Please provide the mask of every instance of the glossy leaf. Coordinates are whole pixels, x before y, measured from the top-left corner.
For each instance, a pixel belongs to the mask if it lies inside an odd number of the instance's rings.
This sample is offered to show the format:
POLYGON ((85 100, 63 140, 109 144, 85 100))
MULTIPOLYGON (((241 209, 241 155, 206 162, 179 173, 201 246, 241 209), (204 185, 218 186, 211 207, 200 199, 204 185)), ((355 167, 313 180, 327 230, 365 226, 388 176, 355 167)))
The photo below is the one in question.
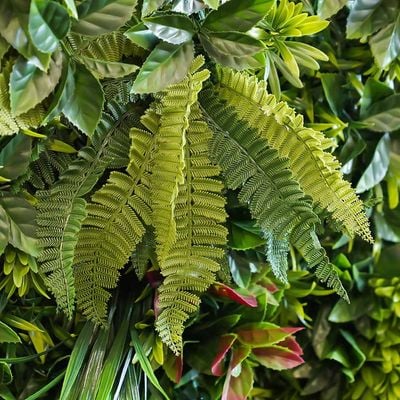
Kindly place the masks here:
POLYGON ((222 376, 224 373, 223 365, 228 352, 229 352, 236 340, 237 336, 234 334, 227 334, 220 337, 218 344, 217 353, 211 364, 211 371, 214 376, 222 376))
POLYGON ((246 250, 253 249, 265 245, 265 239, 261 237, 261 233, 259 228, 255 227, 253 222, 232 221, 229 230, 230 234, 229 239, 229 247, 236 250, 246 250))
POLYGON ((133 73, 140 68, 136 65, 119 62, 112 62, 104 60, 100 60, 88 57, 83 56, 79 59, 98 79, 111 78, 120 78, 133 73))
POLYGON ((26 135, 18 134, 10 140, 0 153, 0 175, 5 178, 11 180, 15 179, 26 171, 31 160, 31 153, 32 139, 26 135))
POLYGON ((370 39, 369 43, 370 43, 371 50, 376 62, 381 68, 385 68, 395 59, 400 56, 400 12, 396 20, 396 21, 388 25, 370 39))
POLYGON ((98 80, 82 65, 76 64, 70 66, 67 76, 64 89, 60 98, 58 106, 69 121, 87 135, 91 136, 94 132, 100 119, 104 102, 104 96, 102 88, 98 80))
POLYGON ((159 39, 141 22, 128 30, 123 34, 128 38, 134 43, 143 48, 147 50, 153 49, 155 45, 159 42, 159 39))
POLYGON ((178 45, 174 45, 164 42, 160 42, 154 49, 144 63, 132 87, 132 92, 137 93, 154 93, 162 90, 171 84, 176 83, 183 79, 186 74, 193 59, 193 43, 189 42, 178 45))
POLYGON ((176 14, 158 14, 143 19, 144 23, 155 36, 167 42, 174 44, 180 44, 191 40, 195 32, 195 28, 191 20, 187 16, 176 14))
POLYGON ((389 156, 390 150, 390 138, 389 134, 385 134, 378 143, 374 153, 371 161, 367 168, 364 172, 359 181, 356 187, 356 193, 362 193, 372 188, 380 182, 382 181, 386 174, 389 166, 390 160, 389 156))
POLYGON ((379 132, 390 132, 399 129, 400 123, 400 94, 395 94, 373 104, 368 110, 368 116, 360 122, 362 122, 368 125, 369 129, 379 132))
POLYGON ((347 0, 318 0, 318 15, 323 19, 325 19, 329 18, 334 15, 347 4, 347 0))
POLYGON ((9 241, 12 245, 28 254, 36 256, 38 252, 36 237, 35 209, 22 197, 5 194, 0 197, 0 255, 9 241))
MULTIPOLYGON (((200 39, 203 46, 207 53, 219 63, 223 65, 228 66, 237 70, 251 69, 260 68, 265 65, 265 57, 264 52, 262 52, 252 55, 235 56, 227 52, 223 53, 215 46, 213 42, 217 41, 221 48, 221 42, 219 38, 214 36, 210 34, 210 36, 200 35, 200 39)), ((236 44, 233 42, 231 42, 233 48, 236 44)), ((227 41, 224 41, 225 49, 227 41)), ((223 36, 226 33, 222 33, 223 36)))
POLYGON ((360 117, 364 118, 368 117, 369 112, 369 108, 375 103, 393 94, 393 90, 383 83, 373 78, 368 78, 363 90, 360 102, 360 117))
POLYGON ((48 73, 43 72, 32 63, 20 57, 14 65, 12 71, 10 79, 10 89, 11 107, 12 111, 15 115, 19 115, 28 111, 35 107, 39 103, 45 99, 54 89, 60 79, 62 67, 62 58, 61 53, 57 53, 51 62, 48 73))
POLYGON ((335 305, 328 316, 328 321, 336 323, 343 323, 347 322, 354 321, 364 315, 371 311, 373 307, 373 299, 367 296, 363 296, 352 299, 351 303, 348 303, 340 299, 335 305))
POLYGON ((233 376, 232 372, 228 373, 224 386, 224 389, 221 400, 246 400, 248 397, 253 387, 254 376, 254 372, 252 366, 246 362, 242 362, 240 369, 240 374, 237 376, 233 376))
POLYGON ((253 349, 252 353, 256 361, 265 367, 280 371, 281 370, 290 369, 298 366, 304 363, 303 358, 299 355, 287 348, 279 345, 270 347, 253 349))
POLYGON ((227 285, 217 282, 212 287, 212 292, 216 294, 217 296, 230 299, 235 302, 249 307, 257 307, 257 300, 255 296, 251 295, 243 295, 238 291, 233 289, 227 285))
POLYGON ((7 325, 1 321, 0 322, 0 343, 19 343, 22 341, 21 340, 15 331, 7 325))
POLYGON ((33 44, 30 37, 28 29, 29 9, 29 2, 18 2, 17 4, 10 0, 2 0, 0 3, 0 33, 8 42, 13 47, 32 64, 36 66, 43 71, 47 71, 50 62, 51 56, 50 54, 39 51, 33 44), (17 7, 15 11, 13 7, 17 7))
POLYGON ((75 0, 64 0, 64 2, 66 6, 69 13, 73 18, 78 19, 78 14, 75 3, 75 0))
POLYGON ((259 22, 270 10, 273 0, 232 0, 223 4, 216 10, 207 15, 202 27, 213 31, 230 31, 247 32, 259 22))
POLYGON ((343 96, 342 86, 343 84, 340 74, 334 73, 323 73, 320 75, 322 86, 324 91, 325 97, 331 109, 336 116, 341 115, 342 111, 344 107, 345 96, 343 96))
POLYGON ((31 2, 29 18, 29 31, 33 44, 41 51, 45 53, 53 53, 57 48, 60 40, 64 38, 70 29, 70 22, 69 15, 66 9, 54 1, 42 0, 32 0, 31 2))
POLYGON ((113 31, 124 25, 131 17, 138 0, 85 0, 78 5, 77 9, 79 20, 73 23, 72 28, 72 32, 90 36, 99 35, 113 31))
POLYGON ((183 13, 189 15, 190 15, 199 11, 205 8, 205 4, 202 2, 198 0, 175 0, 175 1, 172 8, 173 11, 183 13))
POLYGON ((165 4, 165 0, 143 0, 142 11, 142 18, 150 14, 155 11, 163 5, 164 2, 165 4))

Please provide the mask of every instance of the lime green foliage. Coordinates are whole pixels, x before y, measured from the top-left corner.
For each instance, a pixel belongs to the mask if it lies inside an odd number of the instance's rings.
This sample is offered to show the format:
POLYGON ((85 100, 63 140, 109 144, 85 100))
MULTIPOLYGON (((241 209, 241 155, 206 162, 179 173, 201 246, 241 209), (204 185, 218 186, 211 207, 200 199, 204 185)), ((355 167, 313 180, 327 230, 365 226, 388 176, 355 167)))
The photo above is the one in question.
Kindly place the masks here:
POLYGON ((372 241, 367 219, 364 213, 364 207, 347 181, 343 180, 339 163, 331 153, 324 151, 332 147, 332 142, 317 131, 304 127, 302 116, 297 114, 285 102, 277 102, 275 97, 266 93, 265 86, 254 78, 237 72, 221 69, 219 73, 219 94, 233 105, 241 118, 245 118, 251 127, 258 130, 259 134, 267 140, 270 146, 278 151, 279 156, 287 159, 291 170, 305 194, 311 196, 314 202, 331 213, 334 220, 344 225, 344 227, 351 236, 357 234, 367 241, 372 241))

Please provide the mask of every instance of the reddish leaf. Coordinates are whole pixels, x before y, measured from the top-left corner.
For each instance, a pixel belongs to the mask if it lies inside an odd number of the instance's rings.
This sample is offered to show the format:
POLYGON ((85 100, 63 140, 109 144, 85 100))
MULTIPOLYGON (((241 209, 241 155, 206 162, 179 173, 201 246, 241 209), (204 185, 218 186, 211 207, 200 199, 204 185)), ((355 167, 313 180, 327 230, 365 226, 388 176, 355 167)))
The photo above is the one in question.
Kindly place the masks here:
POLYGON ((183 359, 182 355, 178 356, 173 355, 170 351, 169 355, 163 365, 163 369, 164 369, 169 379, 175 383, 179 383, 182 376, 183 368, 183 359))
POLYGON ((154 289, 158 288, 162 282, 163 278, 163 277, 160 272, 161 271, 155 270, 149 270, 151 271, 147 271, 145 275, 151 286, 154 289))
POLYGON ((246 400, 251 391, 253 387, 254 375, 253 370, 247 362, 243 362, 241 368, 241 374, 237 377, 233 377, 232 372, 233 368, 230 367, 224 384, 222 396, 221 400, 246 400))
POLYGON ((160 311, 159 300, 159 294, 157 289, 154 294, 153 305, 155 319, 157 319, 159 315, 161 310, 160 311))
POLYGON ((255 358, 260 364, 264 366, 275 370, 279 370, 290 369, 300 365, 304 363, 304 360, 297 354, 290 350, 290 349, 278 346, 273 346, 266 348, 261 348, 253 349, 253 354, 255 358))
POLYGON ((217 296, 222 297, 228 298, 240 304, 251 307, 257 307, 257 300, 255 296, 251 295, 242 295, 237 291, 226 285, 221 283, 215 283, 211 289, 217 296))
POLYGON ((298 343, 294 337, 290 336, 291 337, 288 337, 282 341, 277 344, 281 347, 289 348, 287 349, 291 350, 294 353, 298 355, 303 355, 303 351, 301 347, 298 343))
POLYGON ((228 334, 221 337, 218 344, 218 352, 212 363, 211 367, 211 371, 214 376, 221 376, 224 374, 223 367, 223 362, 225 359, 226 355, 233 345, 237 338, 237 335, 233 334, 228 334))
POLYGON ((254 347, 263 347, 270 346, 274 344, 279 343, 287 337, 296 332, 304 328, 298 327, 287 327, 283 328, 273 324, 265 322, 261 323, 254 323, 242 326, 237 330, 238 338, 241 343, 254 347))

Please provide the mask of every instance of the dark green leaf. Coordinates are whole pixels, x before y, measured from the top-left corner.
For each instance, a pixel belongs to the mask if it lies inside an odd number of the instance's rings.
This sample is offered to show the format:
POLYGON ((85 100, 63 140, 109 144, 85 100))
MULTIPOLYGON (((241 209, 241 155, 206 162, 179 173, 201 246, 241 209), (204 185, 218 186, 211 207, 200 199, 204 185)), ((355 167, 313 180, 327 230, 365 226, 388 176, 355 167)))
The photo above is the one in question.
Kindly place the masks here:
POLYGON ((339 159, 342 163, 344 165, 356 157, 363 152, 366 147, 366 143, 358 132, 351 130, 347 139, 341 150, 339 159))
POLYGON ((208 14, 203 24, 204 28, 214 31, 235 31, 246 32, 256 25, 270 10, 274 0, 231 0, 221 5, 218 9, 208 14))
POLYGON ((30 38, 28 30, 29 6, 29 2, 21 2, 21 0, 0 0, 0 34, 22 55, 29 61, 43 71, 46 71, 50 63, 51 55, 47 53, 40 52, 33 44, 30 38))
POLYGON ((0 321, 0 343, 20 343, 21 341, 19 337, 16 332, 7 325, 0 321))
POLYGON ((254 223, 248 222, 233 221, 230 227, 230 239, 229 246, 234 249, 239 250, 246 250, 255 248, 265 244, 265 240, 260 235, 260 230, 254 227, 254 223))
POLYGON ((364 87, 360 102, 360 118, 366 118, 368 115, 368 110, 370 106, 379 101, 393 94, 393 90, 383 83, 374 78, 368 78, 366 83, 364 87))
POLYGON ((187 16, 176 14, 160 14, 152 16, 143 19, 144 24, 152 31, 154 35, 163 40, 173 44, 179 44, 191 40, 195 32, 195 28, 191 20, 187 16))
POLYGON ((341 115, 344 105, 345 97, 342 89, 343 81, 341 75, 337 73, 323 73, 320 75, 322 86, 324 91, 325 97, 331 109, 337 116, 341 115))
POLYGON ((0 36, 0 61, 1 61, 6 53, 9 49, 10 45, 9 44, 4 38, 0 36))
MULTIPOLYGON (((0 213, 2 216, 0 220, 0 232, 3 233, 8 229, 8 241, 15 247, 25 252, 34 256, 37 255, 36 226, 35 220, 36 218, 36 214, 35 210, 24 198, 10 195, 4 195, 0 197, 0 213)), ((0 250, 2 250, 2 246, 0 246, 0 250)), ((4 242, 1 239, 0 242, 4 242)))
POLYGON ((379 141, 374 153, 373 158, 361 177, 356 187, 356 193, 362 193, 372 188, 380 182, 382 181, 386 174, 388 169, 390 160, 389 156, 390 152, 390 137, 387 132, 379 141))
POLYGON ((72 28, 74 32, 89 36, 102 34, 116 30, 125 24, 131 17, 138 0, 84 0, 77 8, 79 20, 73 23, 72 28))
POLYGON ((372 309, 373 305, 372 299, 367 296, 362 296, 351 299, 351 303, 348 303, 342 299, 337 302, 328 316, 328 321, 336 323, 344 323, 348 322, 353 321, 368 313, 372 309))
MULTIPOLYGON (((226 49, 230 47, 238 52, 242 48, 243 50, 243 45, 228 41, 224 33, 220 33, 225 39, 221 39, 218 35, 214 36, 214 34, 208 36, 200 35, 200 39, 203 46, 207 53, 219 63, 226 66, 239 70, 260 68, 265 65, 265 57, 264 52, 253 54, 240 56, 236 56, 220 50, 222 48, 226 49), (218 48, 213 44, 217 42, 218 48)), ((231 39, 235 35, 241 35, 241 34, 232 32, 231 39)), ((244 38, 247 35, 242 34, 244 38)), ((243 39, 245 42, 247 39, 243 39)))
POLYGON ((28 400, 35 400, 39 398, 43 398, 44 393, 45 394, 60 382, 61 382, 65 374, 65 371, 63 371, 53 379, 40 389, 25 399, 28 400))
POLYGON ((64 7, 52 0, 32 0, 31 2, 29 18, 29 31, 33 44, 41 51, 45 53, 52 53, 57 49, 59 41, 65 37, 70 28, 70 21, 68 13, 64 7))
POLYGON ((193 59, 194 54, 193 43, 189 42, 178 45, 174 45, 164 42, 160 42, 154 49, 144 63, 132 87, 132 92, 137 93, 153 93, 164 89, 169 85, 178 82, 183 79, 186 74, 193 59))
POLYGON ((110 62, 105 60, 101 60, 83 56, 78 59, 99 79, 108 78, 118 78, 123 77, 130 74, 134 72, 139 68, 137 65, 124 63, 120 62, 110 62))
POLYGON ((390 132, 399 129, 400 125, 400 94, 395 94, 388 97, 373 104, 367 111, 368 116, 360 122, 367 124, 369 129, 378 132, 390 132))
POLYGON ((347 0, 318 0, 318 14, 322 19, 326 19, 329 18, 335 14, 347 4, 347 0))
POLYGON ((134 43, 143 48, 149 50, 153 49, 155 45, 159 42, 159 39, 141 22, 128 30, 123 34, 127 37, 134 43))
POLYGON ((369 43, 370 43, 371 50, 376 62, 381 68, 385 68, 395 59, 400 56, 400 12, 396 21, 388 25, 370 39, 369 43))
POLYGON ((12 71, 10 78, 10 87, 11 109, 15 115, 19 115, 30 110, 47 97, 52 92, 60 78, 62 69, 62 54, 57 52, 51 62, 48 73, 42 71, 35 66, 32 62, 20 57, 18 59, 14 65, 12 71))
POLYGON ((104 96, 102 88, 97 79, 82 65, 77 64, 70 66, 66 80, 64 91, 60 99, 60 103, 58 107, 62 106, 62 112, 68 120, 86 134, 90 137, 94 132, 100 119, 104 102, 104 96))
POLYGON ((31 160, 31 153, 32 139, 26 135, 18 134, 10 140, 0 153, 0 176, 12 180, 16 178, 25 172, 31 160))

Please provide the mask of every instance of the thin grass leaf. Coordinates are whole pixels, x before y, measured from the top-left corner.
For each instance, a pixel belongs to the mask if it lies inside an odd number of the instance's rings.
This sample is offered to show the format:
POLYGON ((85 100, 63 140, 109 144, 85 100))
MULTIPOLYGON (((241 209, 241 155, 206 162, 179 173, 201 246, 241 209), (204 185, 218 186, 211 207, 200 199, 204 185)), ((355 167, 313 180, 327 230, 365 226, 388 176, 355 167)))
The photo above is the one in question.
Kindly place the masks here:
POLYGON ((64 371, 61 373, 52 380, 47 384, 39 390, 24 400, 34 400, 39 398, 43 396, 42 395, 46 393, 60 382, 63 378, 66 373, 66 371, 64 371))

